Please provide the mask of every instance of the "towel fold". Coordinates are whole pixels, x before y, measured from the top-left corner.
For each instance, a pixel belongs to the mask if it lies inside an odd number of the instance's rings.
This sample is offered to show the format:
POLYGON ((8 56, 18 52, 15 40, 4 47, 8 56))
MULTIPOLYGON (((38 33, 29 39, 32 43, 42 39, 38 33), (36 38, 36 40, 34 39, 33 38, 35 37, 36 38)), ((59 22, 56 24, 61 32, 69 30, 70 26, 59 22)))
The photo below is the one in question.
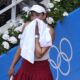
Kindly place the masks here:
POLYGON ((35 55, 34 51, 35 53, 35 31, 36 25, 38 22, 39 34, 40 35, 39 42, 41 47, 45 47, 52 46, 52 41, 49 31, 48 25, 41 20, 40 19, 36 19, 32 21, 32 23, 31 21, 27 27, 26 26, 22 34, 21 40, 20 40, 21 54, 22 57, 27 60, 33 64, 34 64, 34 59, 35 55))

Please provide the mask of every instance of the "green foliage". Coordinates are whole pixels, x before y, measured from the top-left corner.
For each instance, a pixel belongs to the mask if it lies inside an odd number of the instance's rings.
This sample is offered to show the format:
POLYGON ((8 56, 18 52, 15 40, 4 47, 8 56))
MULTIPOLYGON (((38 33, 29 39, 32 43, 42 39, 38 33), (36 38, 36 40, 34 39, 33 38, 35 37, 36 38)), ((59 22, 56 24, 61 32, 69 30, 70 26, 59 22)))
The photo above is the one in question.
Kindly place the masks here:
MULTIPOLYGON (((6 34, 1 34, 0 37, 0 55, 4 53, 8 53, 6 52, 8 51, 15 46, 19 44, 20 40, 18 37, 20 33, 21 35, 21 32, 17 31, 15 31, 16 27, 13 27, 8 29, 8 34, 6 35, 9 35, 9 39, 7 40, 3 38, 4 37, 2 36, 6 34), (16 43, 12 43, 8 40, 10 40, 10 37, 14 37, 18 40, 17 41, 16 43), (3 42, 7 42, 9 44, 9 48, 8 49, 3 46, 2 44, 3 42)), ((6 44, 5 43, 5 45, 6 45, 6 44)))
POLYGON ((65 11, 69 13, 76 9, 80 7, 80 0, 60 0, 60 2, 55 2, 55 0, 51 0, 51 1, 54 5, 54 7, 50 10, 52 11, 48 14, 53 17, 55 22, 54 25, 55 25, 57 21, 63 18, 63 14, 65 11))

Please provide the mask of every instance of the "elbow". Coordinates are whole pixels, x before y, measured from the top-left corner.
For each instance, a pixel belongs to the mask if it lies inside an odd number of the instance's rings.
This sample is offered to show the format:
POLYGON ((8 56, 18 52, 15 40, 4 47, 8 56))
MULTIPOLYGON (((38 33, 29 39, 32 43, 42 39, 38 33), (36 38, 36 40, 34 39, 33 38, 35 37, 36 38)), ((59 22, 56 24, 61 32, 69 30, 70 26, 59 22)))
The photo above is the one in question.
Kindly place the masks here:
POLYGON ((41 58, 43 55, 43 53, 39 52, 37 54, 36 52, 36 57, 39 58, 41 58))

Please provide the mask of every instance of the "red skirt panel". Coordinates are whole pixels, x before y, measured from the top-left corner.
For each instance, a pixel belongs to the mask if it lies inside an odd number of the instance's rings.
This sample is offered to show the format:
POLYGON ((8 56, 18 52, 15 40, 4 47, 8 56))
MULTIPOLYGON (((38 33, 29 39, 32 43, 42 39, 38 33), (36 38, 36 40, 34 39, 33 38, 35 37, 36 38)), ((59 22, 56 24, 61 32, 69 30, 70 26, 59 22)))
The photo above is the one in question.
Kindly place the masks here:
POLYGON ((49 64, 48 60, 40 61, 36 61, 34 62, 36 63, 32 64, 26 60, 23 59, 22 64, 19 70, 15 76, 14 75, 14 80, 53 80, 52 73, 51 73, 49 64))

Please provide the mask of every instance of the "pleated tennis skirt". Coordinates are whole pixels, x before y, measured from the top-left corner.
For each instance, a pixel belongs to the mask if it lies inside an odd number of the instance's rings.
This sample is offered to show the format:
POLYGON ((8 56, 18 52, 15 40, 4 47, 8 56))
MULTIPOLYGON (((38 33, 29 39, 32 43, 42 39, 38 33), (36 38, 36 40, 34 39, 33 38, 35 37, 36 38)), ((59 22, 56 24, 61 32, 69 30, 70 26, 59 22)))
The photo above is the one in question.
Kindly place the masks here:
POLYGON ((36 63, 32 64, 26 60, 24 58, 22 61, 22 64, 20 68, 16 74, 14 75, 14 79, 12 80, 53 80, 53 78, 52 74, 50 70, 50 66, 48 60, 40 61, 36 61, 34 62, 36 63))

